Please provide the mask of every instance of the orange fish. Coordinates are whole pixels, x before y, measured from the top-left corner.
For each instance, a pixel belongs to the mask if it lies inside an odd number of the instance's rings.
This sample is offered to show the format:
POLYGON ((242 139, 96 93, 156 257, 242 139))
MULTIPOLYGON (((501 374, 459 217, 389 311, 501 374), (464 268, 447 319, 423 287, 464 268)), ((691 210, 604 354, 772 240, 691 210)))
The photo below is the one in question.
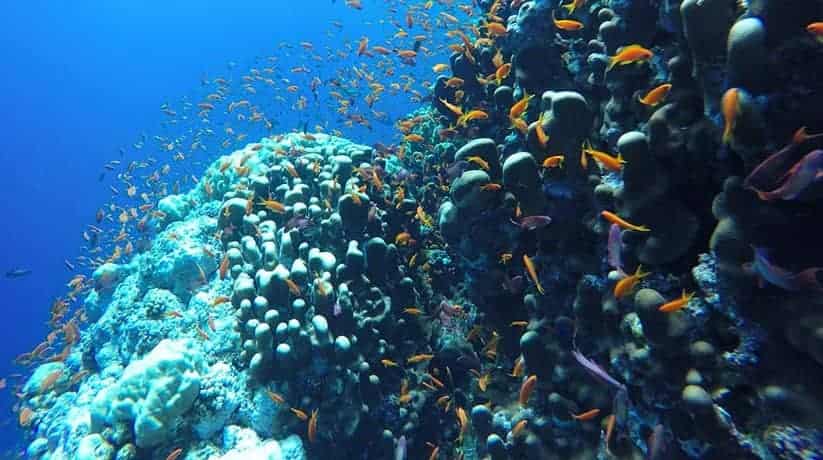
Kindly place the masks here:
POLYGON ((600 413, 600 409, 595 408, 588 411, 578 414, 572 414, 572 416, 575 420, 582 421, 588 421, 594 419, 600 413))
POLYGON ((588 143, 583 146, 583 152, 588 155, 591 156, 607 169, 612 172, 620 172, 623 166, 626 162, 619 153, 617 157, 614 157, 604 152, 593 149, 588 143))
POLYGON ((487 31, 490 36, 503 36, 507 35, 507 31, 506 26, 500 23, 496 22, 488 22, 484 25, 487 31))
POLYGON ((653 107, 657 105, 664 100, 670 91, 672 87, 672 85, 668 83, 664 83, 651 90, 644 96, 639 98, 639 102, 644 105, 648 106, 653 107))
POLYGON ((509 117, 511 119, 516 119, 521 117, 527 108, 531 99, 532 99, 534 95, 529 95, 524 92, 524 96, 510 108, 509 117))
POLYGON ((229 259, 227 255, 225 255, 221 261, 219 268, 219 276, 221 280, 226 278, 229 268, 229 259))
POLYGON ((571 4, 561 5, 561 7, 567 10, 569 14, 573 14, 575 10, 581 7, 585 4, 586 0, 573 0, 571 4))
POLYGON ((555 15, 555 10, 552 10, 552 16, 553 24, 557 29, 565 31, 575 31, 583 29, 584 27, 583 23, 575 20, 565 19, 558 20, 555 15))
POLYGON ((724 128, 722 140, 725 145, 732 141, 737 117, 740 113, 740 90, 736 88, 731 88, 724 93, 721 101, 723 117, 724 117, 724 128))
POLYGON ((619 280, 616 284, 613 291, 615 297, 619 299, 632 292, 641 279, 649 275, 651 273, 642 271, 642 266, 638 266, 635 273, 632 275, 627 276, 619 280))
POLYGON ((693 292, 688 294, 683 290, 681 297, 666 303, 658 308, 660 312, 668 313, 678 311, 682 309, 687 306, 690 300, 694 297, 695 293, 693 292))
POLYGON ((412 356, 407 359, 407 363, 410 364, 415 364, 427 361, 430 361, 435 356, 432 354, 418 354, 412 356))
POLYGON ((289 409, 299 420, 304 421, 308 420, 308 415, 303 411, 299 409, 295 408, 291 408, 289 409))
POLYGON ((511 432, 512 438, 516 438, 520 436, 525 428, 528 422, 528 420, 526 419, 522 419, 512 428, 511 432))
POLYGON ((526 407, 528 403, 529 398, 536 384, 537 380, 537 375, 531 375, 522 384, 520 389, 518 401, 521 406, 526 407))
POLYGON ((311 414, 310 418, 308 422, 307 433, 307 437, 309 442, 314 443, 316 439, 317 427, 317 419, 318 409, 314 409, 311 414))
POLYGON ((535 284, 538 291, 541 295, 545 294, 544 290, 539 280, 534 263, 528 255, 524 254, 523 257, 523 261, 526 269, 530 277, 535 284))
POLYGON ((542 167, 547 168, 562 168, 564 159, 564 155, 557 155, 551 156, 546 158, 542 163, 542 167))
POLYGON ((174 450, 166 457, 166 460, 175 460, 181 456, 183 452, 183 448, 178 448, 174 450))
POLYGON ((650 50, 643 47, 641 45, 633 44, 622 48, 615 56, 611 57, 610 62, 607 68, 607 72, 617 65, 626 65, 631 63, 647 61, 653 57, 654 53, 650 50))
POLYGON ((485 171, 489 171, 490 169, 490 165, 482 158, 478 156, 471 156, 467 158, 466 157, 466 161, 470 163, 473 163, 477 165, 482 169, 485 171))
POLYGON ((621 228, 634 231, 643 232, 649 232, 651 231, 648 227, 644 226, 639 226, 631 223, 621 218, 615 214, 609 211, 605 210, 601 212, 601 216, 610 222, 619 225, 621 228))
POLYGON ((614 430, 616 422, 616 417, 613 413, 606 418, 606 424, 604 440, 604 444, 607 452, 609 452, 609 446, 614 430))
POLYGON ((495 72, 495 77, 497 85, 501 85, 503 80, 505 80, 509 75, 512 67, 511 63, 506 63, 499 66, 495 72))
POLYGON ((806 30, 810 33, 815 36, 815 37, 819 42, 823 43, 823 22, 814 22, 806 25, 806 30))
POLYGON ((489 118, 488 114, 481 110, 471 110, 460 117, 457 122, 457 125, 460 126, 466 127, 469 121, 478 120, 485 120, 489 118))
POLYGON ((363 55, 366 50, 367 50, 369 41, 368 37, 364 37, 360 40, 357 51, 357 55, 363 55))
POLYGON ((274 402, 281 405, 284 404, 285 400, 281 395, 270 390, 266 390, 266 392, 269 398, 274 402))

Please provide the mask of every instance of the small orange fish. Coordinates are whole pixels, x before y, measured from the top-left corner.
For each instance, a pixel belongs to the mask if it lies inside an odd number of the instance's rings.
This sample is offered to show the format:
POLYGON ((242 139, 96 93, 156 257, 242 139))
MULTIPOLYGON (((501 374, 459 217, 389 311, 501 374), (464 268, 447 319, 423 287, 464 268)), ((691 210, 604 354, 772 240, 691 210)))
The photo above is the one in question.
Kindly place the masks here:
POLYGON ((388 359, 381 359, 380 361, 383 366, 386 367, 399 367, 399 366, 395 361, 388 359))
POLYGON ((487 31, 490 36, 503 36, 507 35, 507 31, 506 26, 500 23, 496 22, 488 22, 484 25, 487 31))
POLYGON ((166 460, 175 460, 179 458, 182 454, 183 453, 183 449, 181 448, 177 448, 171 452, 166 458, 166 460))
POLYGON ((498 86, 502 84, 502 81, 506 79, 509 75, 512 67, 512 63, 506 63, 501 65, 496 69, 495 74, 495 79, 498 86))
POLYGON ((509 374, 510 376, 518 378, 523 376, 523 371, 524 361, 521 355, 515 361, 513 369, 511 374, 509 374))
POLYGON ((422 314, 422 310, 414 307, 404 308, 403 312, 410 315, 414 316, 418 316, 422 314))
POLYGON ((478 156, 471 156, 467 158, 466 157, 466 161, 470 163, 473 163, 477 165, 482 169, 485 171, 489 171, 490 169, 489 163, 487 162, 482 158, 478 156))
POLYGON ((588 421, 594 419, 600 413, 600 409, 595 408, 579 414, 572 414, 572 416, 575 420, 582 421, 588 421))
POLYGON ((616 415, 612 414, 606 417, 606 424, 604 440, 604 444, 607 452, 609 452, 609 446, 614 430, 616 422, 616 415))
POLYGON ((528 403, 529 398, 536 384, 537 380, 537 375, 531 375, 525 380, 521 386, 519 394, 518 402, 522 407, 526 407, 528 403))
POLYGON ((733 138, 733 134, 736 124, 737 117, 740 112, 740 90, 736 88, 731 88, 724 93, 721 101, 723 117, 724 117, 724 128, 722 140, 724 145, 730 143, 733 138))
POLYGON ((601 216, 610 222, 619 225, 621 228, 634 231, 643 232, 649 232, 651 231, 648 227, 644 226, 639 226, 628 222, 621 218, 615 214, 609 211, 605 210, 601 212, 601 216))
POLYGON ((299 409, 295 408, 291 408, 289 409, 299 420, 304 421, 308 420, 308 415, 303 411, 299 409))
POLYGON ((542 165, 543 168, 562 168, 564 160, 564 155, 555 155, 546 158, 543 162, 542 165))
POLYGON ((437 459, 439 455, 439 446, 432 446, 432 450, 428 458, 430 460, 437 460, 437 459))
POLYGON ((221 261, 219 268, 219 276, 221 280, 225 279, 227 275, 229 268, 229 259, 227 255, 225 255, 221 261))
POLYGON ((230 301, 230 297, 223 295, 219 295, 221 296, 214 297, 216 298, 212 301, 211 306, 214 307, 220 304, 225 303, 230 301))
POLYGON ((525 92, 524 95, 519 101, 512 105, 509 112, 509 119, 515 119, 520 118, 528 107, 530 101, 534 95, 529 95, 525 92))
POLYGON ((259 204, 263 206, 269 210, 276 213, 281 214, 286 212, 285 205, 277 201, 269 199, 267 200, 260 199, 259 204))
POLYGON ((806 30, 810 33, 815 36, 815 37, 819 42, 823 43, 823 22, 814 22, 806 25, 806 30))
POLYGON ((682 309, 688 305, 689 301, 693 298, 695 294, 694 292, 687 294, 685 290, 683 290, 681 297, 666 303, 659 307, 659 311, 666 313, 676 312, 682 309))
POLYGON ((314 409, 312 412, 308 422, 307 431, 307 437, 309 442, 313 443, 316 441, 317 425, 317 419, 318 409, 314 409))
POLYGON ((540 145, 541 149, 545 149, 547 145, 549 140, 549 136, 545 132, 543 125, 543 113, 541 113, 536 123, 535 129, 535 133, 537 137, 539 145, 540 145))
POLYGON ((638 266, 635 273, 632 275, 627 276, 619 280, 616 284, 613 291, 615 297, 619 299, 631 293, 642 278, 647 276, 651 273, 642 271, 642 266, 638 266))
POLYGON ((585 4, 586 0, 572 0, 572 3, 564 5, 561 5, 561 7, 567 10, 569 14, 573 14, 575 10, 581 7, 585 4))
POLYGON ((611 57, 610 62, 607 68, 607 72, 617 65, 625 65, 638 62, 643 62, 650 59, 655 55, 652 51, 641 46, 642 45, 633 44, 622 48, 615 56, 611 57))
POLYGON ((586 143, 583 147, 583 152, 596 160, 607 169, 612 172, 620 172, 626 162, 619 153, 617 157, 614 157, 604 152, 593 149, 590 144, 586 143))
POLYGON ((538 291, 542 295, 546 294, 539 280, 536 270, 535 266, 531 258, 527 254, 523 254, 523 261, 528 274, 534 283, 538 291))
POLYGON ((295 296, 299 296, 301 294, 301 290, 299 286, 292 280, 288 278, 284 280, 291 294, 295 296))
POLYGON ((266 392, 268 397, 274 402, 281 405, 285 403, 285 399, 279 394, 270 390, 267 389, 266 392))
POLYGON ((524 430, 528 422, 528 420, 526 419, 522 419, 512 428, 511 432, 512 438, 516 438, 520 436, 524 430))
POLYGON ((481 185, 481 190, 484 191, 498 191, 502 190, 502 186, 500 184, 494 183, 490 183, 482 186, 481 185))
POLYGON ((481 110, 471 110, 460 117, 457 122, 457 126, 467 127, 469 121, 480 120, 485 120, 489 118, 489 115, 485 112, 481 110))
POLYGON ((412 356, 407 359, 407 363, 410 364, 415 364, 423 362, 430 361, 435 356, 432 354, 418 354, 412 356))
POLYGON ((804 126, 795 131, 792 137, 792 143, 796 144, 801 144, 809 140, 815 139, 821 137, 823 137, 823 133, 818 133, 812 134, 808 133, 807 128, 804 126))
POLYGON ((458 117, 462 117, 463 113, 462 108, 456 105, 450 103, 444 99, 440 97, 440 102, 443 103, 446 108, 447 108, 458 117))
POLYGON ((639 102, 644 105, 648 106, 653 107, 659 104, 664 100, 670 91, 673 85, 666 83, 662 84, 651 90, 644 96, 639 98, 639 102))
POLYGON ((568 19, 562 19, 558 20, 555 15, 555 10, 552 10, 552 17, 553 23, 556 28, 560 30, 567 31, 575 31, 580 30, 584 28, 584 24, 580 21, 568 19))

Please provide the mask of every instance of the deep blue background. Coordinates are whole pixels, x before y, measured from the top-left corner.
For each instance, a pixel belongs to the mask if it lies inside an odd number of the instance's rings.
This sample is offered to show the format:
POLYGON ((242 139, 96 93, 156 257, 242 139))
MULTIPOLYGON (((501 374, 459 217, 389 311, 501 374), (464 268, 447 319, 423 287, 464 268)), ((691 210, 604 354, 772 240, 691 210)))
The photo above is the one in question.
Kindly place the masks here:
MULTIPOLYGON (((0 9, 0 164, 4 170, 0 184, 0 240, 3 272, 18 266, 34 270, 30 276, 12 280, 0 278, 2 319, 0 326, 4 346, 0 347, 0 377, 22 372, 10 363, 17 354, 32 349, 47 333, 48 310, 54 298, 65 293, 69 275, 62 262, 80 254, 81 233, 110 194, 106 186, 96 180, 104 163, 118 157, 118 148, 132 144, 142 131, 152 135, 164 117, 158 109, 163 102, 179 101, 181 96, 198 94, 201 76, 225 73, 229 61, 237 62, 239 71, 246 70, 256 57, 277 54, 277 42, 311 40, 316 44, 333 39, 336 47, 342 43, 341 37, 326 37, 330 21, 338 19, 347 25, 342 33, 357 41, 367 27, 358 25, 386 14, 383 2, 363 0, 366 8, 359 12, 346 7, 342 0, 262 1, 145 0, 124 2, 97 0, 77 2, 47 1, 4 2, 0 9)), ((0 447, 9 447, 20 432, 6 425, 11 420, 12 388, 0 391, 3 424, 0 428, 0 447)), ((372 142, 389 134, 390 126, 378 126, 378 132, 366 133, 361 141, 372 142)), ((280 127, 291 130, 293 120, 283 119, 280 127)), ((280 66, 288 66, 290 57, 283 57, 280 66)), ((395 111, 413 107, 396 106, 395 111)))

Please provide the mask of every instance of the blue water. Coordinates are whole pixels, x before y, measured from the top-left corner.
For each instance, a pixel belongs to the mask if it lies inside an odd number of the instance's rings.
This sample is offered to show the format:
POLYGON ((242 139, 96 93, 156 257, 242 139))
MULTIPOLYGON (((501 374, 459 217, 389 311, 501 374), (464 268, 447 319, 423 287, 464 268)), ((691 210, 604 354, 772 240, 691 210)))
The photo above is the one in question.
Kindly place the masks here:
MULTIPOLYGON (((110 199, 111 176, 98 181, 104 163, 118 158, 120 147, 128 149, 125 160, 145 158, 146 153, 127 148, 143 134, 154 135, 167 116, 160 112, 161 103, 176 103, 183 97, 196 98, 205 94, 199 83, 204 78, 230 75, 230 62, 235 63, 235 75, 239 75, 264 56, 278 55, 280 69, 307 63, 297 43, 306 39, 320 49, 324 43, 340 49, 344 39, 358 40, 362 33, 362 22, 380 19, 386 13, 382 2, 367 3, 364 11, 354 11, 341 1, 321 0, 286 1, 258 0, 241 2, 180 0, 170 1, 113 2, 100 0, 79 2, 5 2, 0 9, 0 95, 3 109, 0 117, 0 162, 5 170, 0 185, 2 272, 17 267, 32 269, 31 275, 18 279, 0 279, 2 320, 0 324, 4 345, 0 350, 0 377, 22 372, 11 363, 17 354, 33 349, 47 333, 48 310, 54 298, 66 293, 65 284, 71 276, 63 261, 80 255, 81 233, 94 219, 95 210, 110 199), (332 19, 346 24, 342 31, 328 36, 332 19), (295 48, 277 50, 279 42, 290 42, 295 48)), ((3 424, 0 430, 0 446, 11 446, 17 430, 9 430, 15 378, 0 395, 3 424)), ((303 121, 326 119, 333 125, 335 120, 330 108, 323 113, 299 113, 283 109, 276 132, 290 130, 303 121)), ((394 132, 390 124, 374 123, 374 130, 358 129, 346 135, 364 143, 390 139, 394 132)), ((405 98, 392 104, 392 114, 408 112, 414 105, 405 98)), ((344 63, 325 63, 327 74, 344 63)), ((217 154, 213 149, 200 160, 213 160, 217 154)), ((380 37, 372 27, 369 34, 374 40, 380 37)))

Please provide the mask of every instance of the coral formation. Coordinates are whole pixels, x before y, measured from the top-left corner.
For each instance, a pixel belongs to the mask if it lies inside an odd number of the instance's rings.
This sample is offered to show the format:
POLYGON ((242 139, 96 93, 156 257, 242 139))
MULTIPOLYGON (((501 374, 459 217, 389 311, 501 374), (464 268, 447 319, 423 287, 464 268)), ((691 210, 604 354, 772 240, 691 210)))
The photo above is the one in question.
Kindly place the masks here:
MULTIPOLYGON (((562 6, 536 1, 481 1, 473 41, 459 28, 449 61, 431 86, 432 103, 397 123, 404 137, 400 145, 367 147, 324 133, 267 136, 213 162, 191 190, 164 196, 157 205, 151 245, 125 261, 115 256, 97 266, 85 290, 84 330, 78 338, 79 317, 60 323, 64 351, 36 369, 21 391, 20 424, 32 432, 29 458, 161 458, 185 442, 187 458, 517 458, 806 458, 823 455, 818 413, 823 360, 823 250, 820 245, 823 148, 819 79, 768 72, 805 53, 823 63, 823 48, 806 30, 783 31, 781 7, 712 0, 591 2, 576 0, 562 6), (788 128, 783 113, 798 111, 788 128)), ((823 18, 823 6, 803 6, 823 18)))

